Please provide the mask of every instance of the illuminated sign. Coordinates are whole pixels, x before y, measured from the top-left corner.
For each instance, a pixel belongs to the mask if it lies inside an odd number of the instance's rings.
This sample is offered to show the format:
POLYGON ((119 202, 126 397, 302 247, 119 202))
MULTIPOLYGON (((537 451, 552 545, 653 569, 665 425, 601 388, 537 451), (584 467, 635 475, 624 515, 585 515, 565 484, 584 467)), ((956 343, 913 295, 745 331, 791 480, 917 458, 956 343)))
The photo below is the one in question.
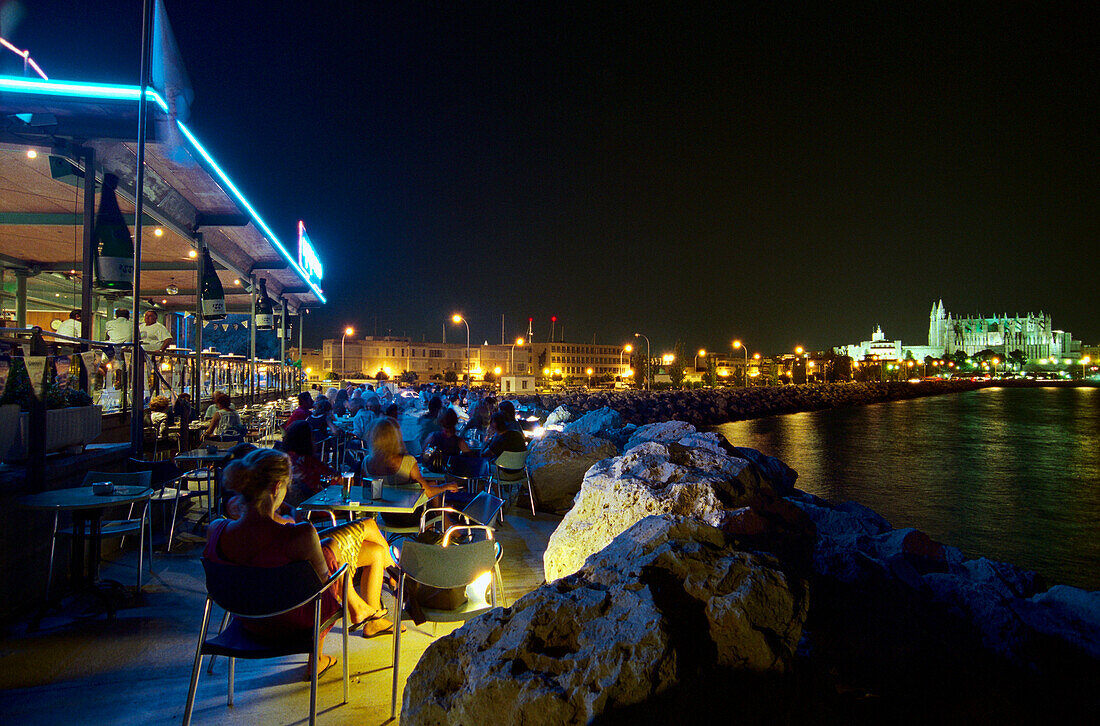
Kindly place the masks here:
POLYGON ((305 230, 304 222, 300 220, 298 224, 298 264, 313 284, 319 284, 323 276, 323 268, 305 230))

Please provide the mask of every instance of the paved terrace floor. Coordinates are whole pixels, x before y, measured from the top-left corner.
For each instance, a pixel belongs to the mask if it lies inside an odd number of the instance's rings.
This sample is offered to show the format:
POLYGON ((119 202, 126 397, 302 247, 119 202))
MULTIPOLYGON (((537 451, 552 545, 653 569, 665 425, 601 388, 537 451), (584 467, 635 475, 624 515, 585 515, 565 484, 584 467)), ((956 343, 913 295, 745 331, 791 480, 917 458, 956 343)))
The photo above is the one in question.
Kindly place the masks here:
MULTIPOLYGON (((131 724, 135 726, 181 723, 205 594, 204 578, 199 558, 203 543, 195 538, 170 554, 154 553, 154 577, 146 580, 142 602, 119 611, 112 623, 104 615, 75 619, 72 610, 45 619, 40 630, 32 633, 25 622, 9 628, 0 648, 0 724, 131 724)), ((193 718, 193 724, 296 724, 308 722, 309 683, 305 680, 305 656, 262 661, 237 661, 234 708, 225 706, 227 660, 218 658, 213 676, 207 674, 204 660, 193 718)), ((318 687, 318 724, 381 724, 389 721, 393 636, 365 639, 353 633, 349 640, 351 689, 349 703, 343 706, 340 663, 323 675, 318 687)), ((548 539, 561 518, 540 514, 535 518, 515 507, 498 533, 504 552, 501 567, 509 604, 542 583, 542 558, 548 539)), ((434 637, 451 632, 457 625, 446 624, 415 626, 410 622, 401 644, 400 687, 434 637)), ((127 550, 102 568, 101 577, 133 584, 137 557, 128 544, 127 550)), ((324 652, 340 657, 341 639, 338 625, 324 642, 324 652)), ((392 597, 383 593, 384 603, 393 611, 392 597)), ((211 622, 220 622, 220 611, 216 608, 211 622)))

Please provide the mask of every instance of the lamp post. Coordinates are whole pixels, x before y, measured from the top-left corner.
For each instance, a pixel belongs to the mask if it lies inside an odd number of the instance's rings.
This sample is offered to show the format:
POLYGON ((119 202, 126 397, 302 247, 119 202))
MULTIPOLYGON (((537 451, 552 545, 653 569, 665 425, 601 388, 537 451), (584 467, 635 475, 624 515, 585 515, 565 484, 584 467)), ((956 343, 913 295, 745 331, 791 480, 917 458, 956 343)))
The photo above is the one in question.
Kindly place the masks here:
POLYGON ((1087 372, 1086 368, 1091 361, 1090 356, 1083 356, 1080 361, 1082 366, 1082 382, 1087 378, 1087 372))
POLYGON ((623 353, 633 353, 633 346, 630 344, 625 344, 620 353, 620 377, 624 377, 625 373, 623 363, 623 353))
POLYGON ((514 348, 518 346, 522 347, 524 343, 524 338, 518 337, 512 345, 510 351, 510 364, 509 371, 510 375, 515 375, 514 366, 514 348))
POLYGON ((634 337, 636 338, 640 337, 645 339, 647 344, 646 368, 645 379, 645 389, 648 390, 651 385, 651 354, 650 341, 646 335, 638 333, 634 333, 634 337))
POLYGON ((588 387, 591 388, 592 386, 592 377, 594 372, 593 368, 590 367, 586 369, 586 373, 588 380, 588 387))
POLYGON ((345 358, 345 340, 346 336, 354 334, 354 329, 349 326, 345 330, 341 338, 341 375, 342 379, 346 375, 345 358))
POLYGON ((698 357, 705 357, 708 352, 704 349, 699 349, 695 357, 694 362, 694 367, 697 372, 698 370, 698 357))
POLYGON ((467 386, 471 385, 472 381, 470 379, 470 329, 468 323, 463 316, 459 314, 452 315, 452 322, 456 324, 462 322, 466 327, 467 336, 466 347, 467 352, 466 381, 467 386))
POLYGON ((742 341, 738 339, 732 342, 732 347, 735 349, 743 349, 744 361, 743 387, 747 387, 748 383, 748 376, 747 371, 748 361, 747 346, 743 345, 742 341))

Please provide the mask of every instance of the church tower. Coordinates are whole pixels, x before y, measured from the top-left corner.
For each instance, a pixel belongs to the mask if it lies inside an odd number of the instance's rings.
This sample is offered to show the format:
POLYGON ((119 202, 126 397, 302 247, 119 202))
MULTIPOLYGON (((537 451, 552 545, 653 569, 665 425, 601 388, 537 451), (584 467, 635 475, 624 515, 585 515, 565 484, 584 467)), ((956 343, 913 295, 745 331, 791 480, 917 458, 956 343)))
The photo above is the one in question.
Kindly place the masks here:
POLYGON ((928 342, 928 347, 938 348, 946 348, 947 338, 947 318, 942 299, 940 299, 937 304, 933 304, 930 315, 928 342))

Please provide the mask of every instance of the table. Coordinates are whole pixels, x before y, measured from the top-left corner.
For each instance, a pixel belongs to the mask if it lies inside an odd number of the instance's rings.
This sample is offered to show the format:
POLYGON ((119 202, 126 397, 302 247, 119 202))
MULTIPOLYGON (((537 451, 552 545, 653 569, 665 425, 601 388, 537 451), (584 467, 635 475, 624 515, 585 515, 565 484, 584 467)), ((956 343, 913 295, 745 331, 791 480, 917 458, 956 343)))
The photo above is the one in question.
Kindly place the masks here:
POLYGON ((412 514, 428 499, 422 489, 410 489, 391 487, 383 487, 382 500, 371 500, 371 487, 352 485, 350 501, 344 502, 341 484, 327 487, 298 505, 298 510, 305 511, 324 510, 337 512, 358 513, 372 512, 377 513, 397 513, 412 514))
MULTIPOLYGON (((152 488, 137 486, 116 486, 113 495, 95 495, 90 486, 53 490, 21 497, 19 503, 23 508, 54 511, 54 523, 53 536, 56 537, 60 511, 72 511, 73 531, 70 565, 70 581, 80 589, 93 590, 98 578, 98 568, 101 552, 101 519, 106 508, 149 501, 153 493, 152 488), (86 549, 86 566, 83 560, 85 553, 85 539, 91 537, 92 545, 86 549)), ((113 609, 108 605, 109 613, 113 615, 113 609)))
POLYGON ((218 483, 218 469, 226 464, 232 456, 227 450, 238 444, 231 442, 217 442, 209 445, 217 447, 215 453, 210 453, 206 447, 191 450, 177 454, 174 458, 174 462, 183 469, 198 468, 214 465, 215 471, 210 478, 210 490, 208 498, 208 510, 207 515, 208 521, 212 519, 215 508, 215 490, 218 483))

